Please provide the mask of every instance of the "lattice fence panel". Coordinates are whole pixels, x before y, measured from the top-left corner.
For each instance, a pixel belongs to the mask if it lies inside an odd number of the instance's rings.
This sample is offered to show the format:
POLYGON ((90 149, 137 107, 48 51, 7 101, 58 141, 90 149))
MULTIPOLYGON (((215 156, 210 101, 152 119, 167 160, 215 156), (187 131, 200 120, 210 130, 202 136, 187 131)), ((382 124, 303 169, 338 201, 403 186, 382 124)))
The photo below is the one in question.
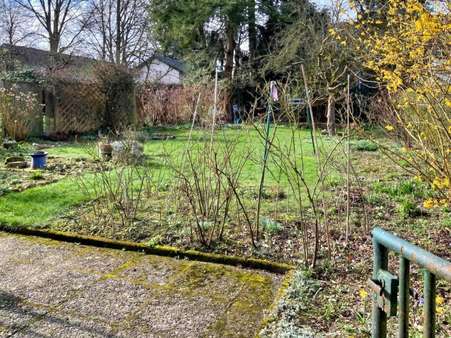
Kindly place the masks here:
POLYGON ((103 125, 105 113, 106 101, 106 97, 97 84, 75 83, 60 83, 55 90, 56 103, 55 112, 54 133, 61 133, 65 134, 76 133, 82 133, 94 131, 100 129, 103 125))

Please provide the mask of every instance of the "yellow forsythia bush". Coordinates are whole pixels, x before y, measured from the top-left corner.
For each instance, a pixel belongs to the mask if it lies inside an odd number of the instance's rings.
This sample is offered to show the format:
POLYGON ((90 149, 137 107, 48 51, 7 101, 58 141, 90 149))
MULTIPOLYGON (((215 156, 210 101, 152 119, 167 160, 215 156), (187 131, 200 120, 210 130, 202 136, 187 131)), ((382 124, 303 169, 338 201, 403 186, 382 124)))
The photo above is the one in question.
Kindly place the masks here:
POLYGON ((416 0, 388 0, 384 15, 380 15, 377 19, 358 17, 355 23, 354 41, 363 52, 364 64, 386 88, 390 104, 381 120, 387 134, 405 142, 404 146, 397 153, 397 158, 408 162, 415 171, 418 178, 429 183, 435 192, 436 198, 425 201, 424 206, 430 208, 449 204, 451 198, 449 161, 451 153, 451 76, 450 40, 451 29, 449 8, 438 1, 430 1, 427 6, 416 0))

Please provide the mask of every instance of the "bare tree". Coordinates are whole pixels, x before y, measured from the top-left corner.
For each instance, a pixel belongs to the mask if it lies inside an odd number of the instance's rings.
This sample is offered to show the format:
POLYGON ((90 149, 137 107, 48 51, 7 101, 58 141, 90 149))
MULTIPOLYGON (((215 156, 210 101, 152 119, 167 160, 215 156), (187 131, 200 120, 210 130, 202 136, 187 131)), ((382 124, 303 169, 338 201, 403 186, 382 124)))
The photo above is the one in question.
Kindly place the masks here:
POLYGON ((30 15, 20 6, 13 0, 0 0, 0 40, 12 46, 29 42, 29 40, 34 34, 29 28, 29 23, 30 15))
POLYGON ((347 79, 346 75, 355 65, 355 59, 351 47, 340 44, 336 39, 333 32, 337 29, 348 29, 347 25, 342 22, 343 16, 346 11, 346 0, 332 0, 329 7, 330 21, 324 26, 328 29, 320 44, 317 60, 317 71, 316 75, 319 79, 319 86, 324 87, 324 93, 327 97, 327 108, 326 112, 327 120, 327 130, 329 135, 332 136, 336 134, 336 102, 341 101, 347 97, 346 91, 347 79))
POLYGON ((50 53, 53 59, 60 53, 72 48, 78 39, 83 29, 84 24, 81 24, 82 10, 81 2, 77 0, 15 0, 17 4, 25 9, 34 16, 45 32, 44 37, 48 40, 50 53))
POLYGON ((91 0, 89 7, 90 21, 87 27, 87 33, 86 40, 91 46, 99 58, 113 63, 129 65, 141 61, 150 56, 152 49, 152 42, 149 36, 148 19, 146 7, 148 3, 144 0, 91 0))

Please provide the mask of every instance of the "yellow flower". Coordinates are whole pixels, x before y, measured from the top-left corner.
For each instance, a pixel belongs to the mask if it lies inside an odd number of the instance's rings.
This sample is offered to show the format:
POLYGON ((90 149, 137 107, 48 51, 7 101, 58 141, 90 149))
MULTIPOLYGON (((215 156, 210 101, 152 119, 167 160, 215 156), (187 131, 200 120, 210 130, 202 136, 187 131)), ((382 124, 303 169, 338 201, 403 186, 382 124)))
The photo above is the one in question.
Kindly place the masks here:
POLYGON ((441 185, 441 179, 438 177, 434 178, 434 179, 432 183, 432 188, 434 189, 436 188, 440 189, 441 185))
POLYGON ((445 177, 442 181, 442 185, 444 188, 448 188, 450 185, 450 181, 449 177, 445 177))
POLYGON ((430 198, 426 200, 423 203, 423 207, 427 209, 430 209, 434 207, 434 200, 430 198))
POLYGON ((442 315, 444 312, 444 308, 439 306, 437 306, 436 309, 436 314, 438 315, 442 315))
POLYGON ((414 180, 418 182, 422 182, 422 180, 421 176, 418 175, 414 177, 414 180))
POLYGON ((437 295, 436 298, 436 303, 437 305, 441 305, 443 304, 445 299, 441 296, 439 295, 437 295))
POLYGON ((439 177, 435 177, 432 183, 432 188, 435 189, 441 189, 448 188, 450 184, 449 178, 447 177, 446 177, 442 179, 439 177))
POLYGON ((389 124, 385 126, 385 129, 390 132, 394 130, 395 129, 391 124, 390 126, 389 124))
POLYGON ((442 199, 439 201, 442 206, 446 208, 447 206, 448 208, 448 201, 446 199, 442 199))
POLYGON ((364 289, 360 289, 359 291, 359 295, 362 300, 365 300, 368 296, 368 294, 366 290, 364 289))

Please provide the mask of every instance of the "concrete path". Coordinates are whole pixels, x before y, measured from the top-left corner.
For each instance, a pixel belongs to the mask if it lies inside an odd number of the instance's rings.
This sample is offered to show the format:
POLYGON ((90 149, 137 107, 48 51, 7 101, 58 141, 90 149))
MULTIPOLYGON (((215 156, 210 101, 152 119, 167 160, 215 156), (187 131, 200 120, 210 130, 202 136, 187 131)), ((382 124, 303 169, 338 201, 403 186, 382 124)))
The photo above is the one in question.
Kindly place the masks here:
POLYGON ((122 251, 89 247, 32 237, 27 237, 0 233, 0 337, 252 337, 258 332, 265 310, 269 307, 279 286, 281 276, 231 267, 141 254, 122 251))

